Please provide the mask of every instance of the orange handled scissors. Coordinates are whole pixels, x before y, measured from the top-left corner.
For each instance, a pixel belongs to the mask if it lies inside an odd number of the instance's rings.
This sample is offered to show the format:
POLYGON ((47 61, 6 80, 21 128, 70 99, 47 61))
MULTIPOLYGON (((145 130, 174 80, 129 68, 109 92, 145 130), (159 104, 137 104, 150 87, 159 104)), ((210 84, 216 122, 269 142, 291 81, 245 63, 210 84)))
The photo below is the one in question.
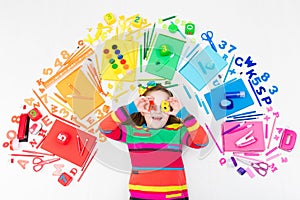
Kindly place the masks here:
POLYGON ((39 157, 35 157, 33 160, 33 165, 34 163, 33 170, 36 172, 40 171, 43 167, 45 164, 49 164, 57 161, 61 159, 60 158, 56 158, 45 160, 43 160, 39 157))

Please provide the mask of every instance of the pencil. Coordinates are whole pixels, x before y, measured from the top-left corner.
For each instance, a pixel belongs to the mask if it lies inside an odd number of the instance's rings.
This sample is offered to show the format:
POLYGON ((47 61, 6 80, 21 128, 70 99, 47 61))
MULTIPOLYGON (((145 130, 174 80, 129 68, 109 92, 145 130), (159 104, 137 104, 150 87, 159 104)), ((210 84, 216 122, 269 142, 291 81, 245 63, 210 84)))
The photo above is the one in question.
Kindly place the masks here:
POLYGON ((177 17, 175 16, 172 16, 162 19, 162 21, 166 21, 177 17))
POLYGON ((202 107, 202 104, 198 95, 195 93, 195 97, 200 107, 202 107))
POLYGON ((80 176, 77 181, 79 182, 84 174, 89 165, 95 156, 98 150, 99 149, 96 149, 90 160, 88 162, 86 166, 80 176))
POLYGON ((190 100, 192 98, 190 93, 188 89, 184 84, 183 87, 185 91, 189 98, 190 100))
POLYGON ((80 156, 82 156, 84 151, 85 151, 87 144, 89 140, 86 138, 85 141, 83 148, 81 149, 80 156))
POLYGON ((244 115, 256 113, 256 111, 249 111, 247 112, 246 112, 234 115, 229 116, 226 118, 232 118, 244 115))
POLYGON ((154 32, 156 24, 155 22, 153 25, 153 27, 151 33, 149 42, 149 46, 147 47, 151 47, 150 46, 154 32))
POLYGON ((58 94, 54 92, 54 95, 59 98, 59 99, 65 103, 67 103, 67 101, 62 97, 58 94))
POLYGON ((147 61, 148 59, 148 58, 150 54, 150 52, 152 52, 153 47, 152 49, 153 45, 153 44, 157 37, 157 34, 155 34, 153 40, 151 41, 149 49, 151 50, 147 51, 146 58, 147 61))
POLYGON ((145 59, 146 57, 146 32, 144 32, 144 41, 143 39, 144 45, 144 50, 143 48, 144 52, 143 58, 145 59))
POLYGON ((198 47, 200 44, 198 42, 193 49, 186 55, 186 58, 190 56, 198 47))
POLYGON ((265 114, 254 114, 250 115, 245 115, 232 117, 235 119, 243 118, 248 117, 254 117, 263 115, 265 114))
POLYGON ((83 171, 88 161, 93 150, 97 143, 98 142, 94 142, 94 143, 89 149, 88 154, 85 159, 84 163, 83 163, 81 171, 83 171))
POLYGON ((34 151, 28 150, 22 150, 22 152, 30 153, 34 153, 43 155, 54 156, 54 154, 50 153, 52 154, 48 153, 46 153, 34 151))
POLYGON ((142 55, 143 57, 142 53, 143 49, 142 51, 142 45, 140 45, 140 72, 142 72, 142 62, 143 58, 142 55))
POLYGON ((269 148, 271 141, 274 129, 277 117, 274 118, 276 119, 274 119, 271 131, 269 140, 267 148, 269 149, 269 148))
POLYGON ((46 137, 45 135, 36 147, 36 149, 38 149, 44 141, 46 138, 46 137))
POLYGON ((77 142, 77 146, 78 152, 82 153, 81 152, 80 138, 78 134, 76 136, 77 142))
POLYGON ((221 154, 225 154, 224 153, 221 149, 216 140, 211 131, 205 122, 205 125, 209 133, 217 147, 221 154))
POLYGON ((234 126, 223 132, 223 135, 231 132, 244 124, 246 122, 241 122, 243 123, 240 123, 234 126))
POLYGON ((247 118, 243 118, 230 120, 226 120, 226 122, 240 121, 247 120, 251 120, 258 119, 258 117, 251 117, 247 118))
POLYGON ((42 155, 28 154, 10 154, 8 155, 14 156, 18 156, 31 157, 45 157, 42 155))
POLYGON ((223 80, 223 84, 225 82, 228 75, 230 69, 235 56, 234 54, 231 60, 228 68, 226 72, 225 76, 223 80))

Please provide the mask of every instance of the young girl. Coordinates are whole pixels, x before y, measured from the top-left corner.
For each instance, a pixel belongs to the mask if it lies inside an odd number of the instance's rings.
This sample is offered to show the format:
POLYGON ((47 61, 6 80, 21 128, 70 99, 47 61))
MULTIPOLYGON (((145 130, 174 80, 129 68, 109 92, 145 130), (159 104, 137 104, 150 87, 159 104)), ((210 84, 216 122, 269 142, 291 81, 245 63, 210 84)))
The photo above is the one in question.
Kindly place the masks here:
POLYGON ((101 132, 111 139, 123 142, 128 145, 132 166, 132 170, 129 182, 130 200, 136 200, 149 199, 153 200, 160 199, 188 199, 188 195, 186 179, 182 157, 182 145, 186 145, 193 148, 198 148, 205 147, 208 143, 208 138, 206 132, 193 116, 183 107, 178 99, 174 97, 171 92, 161 85, 154 82, 148 82, 147 88, 139 88, 140 96, 132 102, 125 106, 121 106, 100 122, 99 128, 101 132))

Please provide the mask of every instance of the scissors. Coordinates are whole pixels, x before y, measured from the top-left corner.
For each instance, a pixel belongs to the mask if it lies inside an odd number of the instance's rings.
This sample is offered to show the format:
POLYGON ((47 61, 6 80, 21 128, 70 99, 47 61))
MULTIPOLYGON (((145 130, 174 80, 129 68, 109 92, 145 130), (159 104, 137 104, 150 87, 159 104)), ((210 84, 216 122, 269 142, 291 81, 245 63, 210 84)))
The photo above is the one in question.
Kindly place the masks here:
POLYGON ((250 166, 260 175, 264 177, 265 175, 266 177, 269 167, 269 165, 267 163, 262 161, 252 162, 238 158, 235 158, 238 160, 250 166))
POLYGON ((43 167, 45 164, 49 164, 57 161, 61 159, 60 158, 56 158, 45 160, 43 160, 39 157, 35 157, 33 160, 33 165, 34 163, 33 170, 36 172, 40 171, 43 167))
POLYGON ((204 40, 208 41, 211 46, 214 50, 216 53, 217 51, 217 49, 212 40, 213 36, 213 32, 211 31, 207 31, 206 33, 202 33, 201 36, 202 40, 204 40))

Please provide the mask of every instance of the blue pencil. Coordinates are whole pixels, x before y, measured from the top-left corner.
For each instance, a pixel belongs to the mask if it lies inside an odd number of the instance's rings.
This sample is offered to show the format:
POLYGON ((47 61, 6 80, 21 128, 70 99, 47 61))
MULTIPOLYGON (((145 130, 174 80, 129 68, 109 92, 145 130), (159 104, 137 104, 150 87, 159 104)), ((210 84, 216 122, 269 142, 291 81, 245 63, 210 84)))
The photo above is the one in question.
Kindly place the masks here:
POLYGON ((226 118, 231 118, 243 115, 252 114, 252 113, 256 113, 256 111, 249 111, 247 112, 246 112, 234 115, 229 116, 226 118))
POLYGON ((195 94, 196 99, 200 107, 202 107, 202 104, 197 94, 195 94))
POLYGON ((202 104, 205 110, 206 114, 210 114, 209 113, 208 109, 204 101, 202 99, 202 104))
POLYGON ((254 117, 263 115, 265 114, 254 114, 252 115, 245 115, 232 117, 235 119, 249 117, 254 117))
POLYGON ((183 87, 186 93, 190 99, 192 98, 190 93, 188 89, 184 84, 183 87))
POLYGON ((196 47, 197 49, 200 44, 198 42, 193 49, 186 55, 186 58, 190 56, 196 49, 196 47))
POLYGON ((228 73, 230 69, 235 56, 234 54, 233 56, 230 63, 224 78, 223 81, 224 83, 228 75, 228 73))
POLYGON ((246 120, 250 120, 259 119, 256 117, 252 117, 248 118, 243 118, 230 120, 226 120, 226 122, 240 121, 246 120))

